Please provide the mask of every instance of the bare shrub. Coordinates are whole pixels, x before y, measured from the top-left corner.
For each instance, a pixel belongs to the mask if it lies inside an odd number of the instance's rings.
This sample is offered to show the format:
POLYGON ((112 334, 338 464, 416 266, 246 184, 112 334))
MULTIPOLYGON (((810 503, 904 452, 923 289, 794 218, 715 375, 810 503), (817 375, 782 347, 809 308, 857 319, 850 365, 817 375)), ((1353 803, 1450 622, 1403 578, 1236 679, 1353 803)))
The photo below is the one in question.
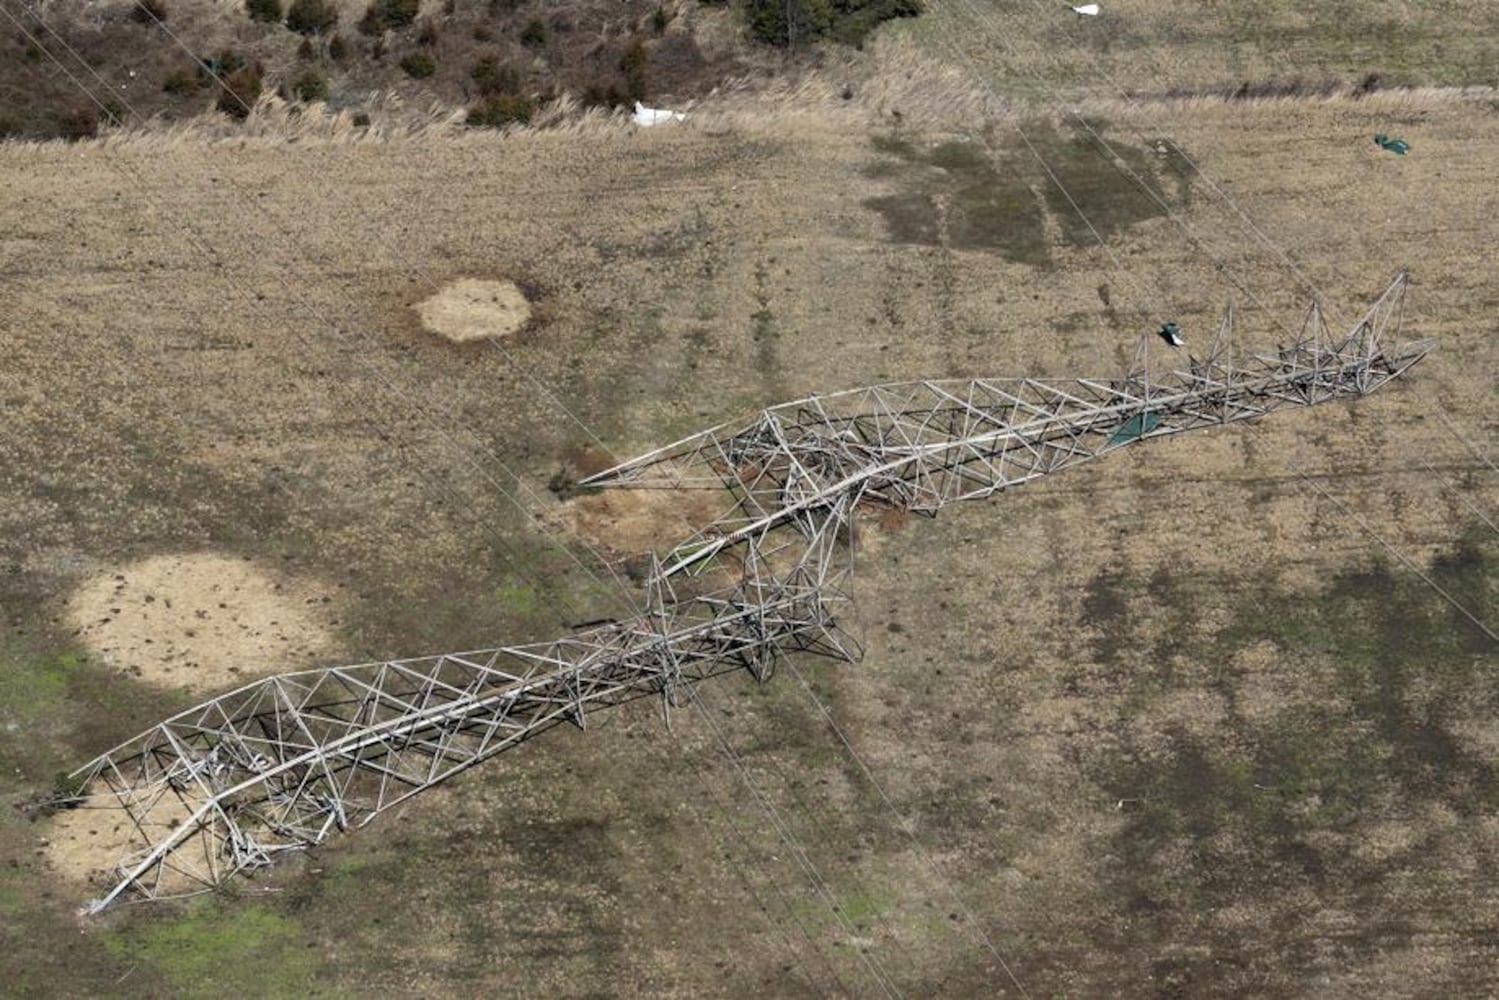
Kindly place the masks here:
POLYGON ((1362 97, 1378 91, 1383 87, 1384 81, 1383 74, 1377 71, 1373 71, 1364 76, 1354 89, 1353 97, 1362 97))
POLYGON ((621 58, 619 67, 624 76, 626 98, 631 101, 639 101, 645 98, 647 91, 648 75, 650 64, 650 55, 642 38, 636 37, 630 43, 621 58))
POLYGON ((375 35, 391 29, 403 28, 414 22, 419 11, 419 0, 372 0, 358 25, 360 32, 369 35, 375 35))
POLYGON ((293 0, 286 17, 286 25, 290 30, 305 35, 312 35, 324 33, 336 25, 338 18, 337 9, 330 0, 293 0))
POLYGON ((522 45, 529 48, 540 48, 546 45, 548 38, 548 31, 545 22, 538 18, 531 18, 523 27, 518 38, 522 45))
POLYGON ((536 110, 536 103, 534 99, 524 95, 512 93, 496 94, 470 108, 466 118, 466 124, 472 127, 498 128, 513 124, 525 124, 530 122, 536 110))
POLYGON ((423 51, 411 52, 400 60, 400 66, 411 78, 422 79, 432 76, 436 69, 436 60, 429 54, 423 51))
POLYGON ((246 0, 246 12, 251 20, 262 23, 277 23, 281 21, 284 13, 281 0, 246 0))
POLYGON ((91 106, 79 106, 59 115, 57 123, 57 134, 62 138, 73 141, 94 137, 97 133, 100 123, 100 116, 98 110, 91 106))
POLYGON ((218 110, 236 119, 244 119, 254 106, 263 89, 263 81, 261 69, 257 66, 245 66, 221 78, 222 86, 215 105, 218 110))
POLYGON ((296 78, 291 87, 291 91, 296 98, 304 102, 326 101, 329 95, 329 82, 327 76, 319 70, 309 69, 296 78))
POLYGON ((513 68, 500 62, 497 54, 490 53, 480 57, 470 71, 470 77, 478 88, 481 95, 491 97, 503 94, 513 94, 521 88, 519 76, 513 68))
POLYGON ((164 92, 176 96, 184 96, 198 91, 202 83, 202 79, 196 67, 184 69, 180 68, 169 73, 163 81, 162 88, 164 92))
POLYGON ((786 47, 826 38, 852 45, 861 45, 867 34, 885 20, 919 15, 923 8, 923 0, 746 0, 744 10, 752 34, 757 40, 772 45, 786 47))

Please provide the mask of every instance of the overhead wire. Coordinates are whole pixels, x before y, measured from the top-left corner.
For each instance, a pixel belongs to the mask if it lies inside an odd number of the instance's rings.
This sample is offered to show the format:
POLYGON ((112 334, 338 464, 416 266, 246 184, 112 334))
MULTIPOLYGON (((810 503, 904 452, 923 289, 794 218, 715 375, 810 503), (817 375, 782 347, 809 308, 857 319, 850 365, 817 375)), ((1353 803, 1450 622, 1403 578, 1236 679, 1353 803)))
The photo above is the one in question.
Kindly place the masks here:
MULTIPOLYGON (((468 460, 468 465, 527 517, 533 512, 479 464, 468 451, 411 396, 402 393, 400 387, 388 376, 366 361, 364 367, 390 391, 398 396, 453 448, 454 453, 468 460)), ((346 346, 353 345, 352 339, 344 335, 339 325, 309 301, 301 292, 297 282, 286 282, 282 288, 316 322, 334 332, 346 346)), ((39 48, 103 111, 108 107, 47 49, 7 10, 0 7, 31 43, 39 48)), ((103 83, 102 77, 42 17, 41 12, 32 10, 33 16, 69 54, 103 83)), ((517 493, 524 492, 537 499, 535 491, 498 454, 491 454, 491 459, 514 482, 517 493)), ((584 539, 580 539, 583 548, 613 576, 621 594, 628 592, 613 565, 584 539)), ((596 576, 570 547, 558 544, 559 548, 580 568, 596 576)), ((274 224, 278 221, 254 198, 247 200, 248 204, 274 224)), ((203 254, 213 256, 210 244, 194 231, 193 236, 203 254)), ((292 331, 305 346, 311 346, 311 341, 293 326, 292 331)), ((122 163, 122 159, 108 158, 109 165, 117 167, 122 163)), ((131 172, 138 187, 144 188, 143 179, 131 172)), ((452 422, 452 412, 445 409, 440 412, 452 422)), ((630 611, 638 610, 631 605, 630 611)))
MULTIPOLYGON (((775 807, 754 783, 741 756, 734 749, 704 705, 696 685, 688 688, 688 695, 704 723, 714 734, 734 768, 740 772, 746 786, 769 818, 778 833, 791 850, 795 860, 837 921, 851 939, 856 938, 855 929, 818 868, 775 807)), ((898 997, 903 995, 876 957, 867 948, 856 946, 856 953, 887 996, 898 997)))
MULTIPOLYGON (((1097 131, 1092 124, 1074 111, 1066 111, 1083 127, 1108 154, 1105 159, 1121 172, 1125 174, 1162 208, 1169 219, 1178 225, 1218 266, 1219 273, 1228 273, 1221 261, 1213 255, 1187 222, 1171 209, 1170 205, 1137 173, 1097 131)), ((1236 285, 1253 302, 1272 316, 1285 332, 1294 338, 1295 334, 1261 303, 1259 299, 1247 285, 1239 281, 1236 276, 1229 275, 1236 285)), ((1460 609, 1465 616, 1472 620, 1487 633, 1492 635, 1488 627, 1422 574, 1441 596, 1460 609)), ((1366 521, 1360 518, 1358 522, 1361 528, 1372 536, 1385 548, 1394 551, 1393 547, 1366 521)), ((1007 41, 1007 32, 988 32, 1014 59, 1016 55, 1015 49, 1007 41)), ((1059 96, 1037 73, 1029 72, 1031 76, 1055 99, 1059 96)), ((970 0, 964 0, 964 6, 979 20, 984 22, 985 18, 970 0)), ((1069 202, 1081 215, 1081 210, 1075 199, 1068 197, 1069 202)), ((1095 236, 1101 238, 1096 228, 1090 225, 1089 229, 1095 236)), ((1025 144, 1035 153, 1034 145, 1027 139, 1025 144)), ((1015 129, 1023 136, 1023 132, 1017 124, 1015 129)), ((1058 101, 1058 105, 1065 108, 1065 102, 1058 101)), ((1304 481, 1311 482, 1305 475, 1301 474, 1304 481)), ((1047 172, 1055 180, 1054 171, 1047 172)), ((975 75, 981 82, 983 77, 975 75)))
MULTIPOLYGON (((816 809, 799 790, 796 782, 785 771, 772 755, 766 755, 764 763, 786 789, 795 807, 800 809, 811 821, 813 838, 822 843, 832 843, 833 839, 822 822, 827 811, 816 809)), ((893 926, 888 911, 880 907, 874 914, 874 919, 883 925, 890 940, 910 958, 911 950, 908 943, 902 941, 899 931, 893 926)), ((697 691, 697 699, 705 711, 710 707, 702 691, 697 691)), ((848 917, 845 928, 852 937, 857 929, 848 917)), ((787 655, 781 663, 791 668, 793 657, 787 655)))
MULTIPOLYGON (((1319 298, 1323 296, 1322 290, 1309 279, 1284 248, 1273 242, 1244 210, 1208 175, 1199 166, 1194 159, 1169 138, 1164 138, 1180 160, 1186 164, 1209 186, 1210 190, 1224 200, 1234 211, 1247 231, 1252 232, 1268 249, 1277 254, 1295 278, 1311 293, 1319 298)), ((1107 81, 1129 106, 1137 107, 1141 106, 1098 61, 1079 46, 1070 30, 1063 27, 1062 31, 1072 49, 1090 62, 1098 76, 1107 81)), ((1043 0, 1031 0, 1033 7, 1044 7, 1043 0)), ((1143 140, 1143 136, 1137 133, 1137 137, 1143 140)))
MULTIPOLYGON (((824 970, 843 995, 853 995, 827 956, 816 943, 806 922, 778 882, 773 879, 767 879, 788 919, 795 924, 808 944, 821 959, 824 970)), ((692 772, 706 795, 713 799, 713 811, 727 822, 733 825, 737 840, 746 845, 757 842, 754 835, 744 835, 743 828, 734 818, 735 812, 733 803, 724 801, 716 787, 702 777, 702 769, 693 768, 692 772)), ((747 873, 748 865, 732 861, 727 841, 720 836, 720 843, 726 859, 766 915, 766 921, 782 938, 787 947, 788 954, 794 951, 790 937, 782 923, 769 917, 768 910, 747 873)), ((709 826, 699 815, 699 821, 705 829, 709 826)), ((688 805, 696 812, 696 806, 688 805)), ((806 973, 810 982, 810 973, 806 973)))
MULTIPOLYGON (((1168 144, 1176 157, 1188 166, 1239 219, 1242 231, 1278 257, 1286 270, 1320 301, 1326 302, 1326 294, 1303 270, 1285 248, 1272 239, 1244 208, 1188 153, 1163 133, 1161 141, 1168 144)), ((1102 65, 1099 60, 1080 46, 1070 30, 1063 28, 1063 33, 1073 51, 1090 63, 1098 77, 1106 81, 1125 102, 1127 107, 1144 109, 1143 103, 1129 93, 1102 65)), ((1115 152, 1086 119, 1074 110, 1068 110, 1068 114, 1091 133, 1110 153, 1115 152)), ((1459 428, 1453 425, 1448 428, 1465 444, 1472 445, 1459 428)), ((1045 8, 1042 0, 1031 0, 1033 6, 1045 8)), ((1059 65, 1055 58, 1045 55, 1052 65, 1059 65)), ((1335 263, 1328 263, 1336 275, 1338 269, 1335 263)), ((1144 135, 1136 130, 1137 137, 1144 141, 1144 135)), ((1123 162, 1115 155, 1115 163, 1123 162)))
POLYGON ((902 814, 863 757, 859 753, 843 729, 838 725, 829 708, 818 696, 800 670, 788 660, 787 665, 800 685, 876 793, 884 805, 897 819, 896 825, 923 860, 928 871, 958 907, 967 922, 977 930, 984 945, 1021 996, 1028 998, 1029 994, 968 905, 933 859, 929 850, 916 835, 908 818, 902 814))
MULTIPOLYGON (((804 870, 809 872, 809 876, 813 881, 814 889, 826 900, 833 899, 825 881, 805 850, 795 838, 794 832, 785 824, 778 821, 777 828, 782 831, 782 835, 795 854, 804 870)), ((102 101, 69 70, 59 61, 53 53, 25 28, 9 11, 5 10, 6 15, 28 39, 34 45, 41 51, 45 52, 48 56, 69 78, 79 89, 104 111, 109 111, 102 101)), ((719 739, 726 754, 739 765, 737 768, 759 802, 769 803, 754 785, 732 747, 719 731, 719 739)), ((899 995, 899 991, 893 986, 893 980, 879 967, 877 959, 865 956, 866 964, 872 966, 877 980, 882 983, 882 987, 891 995, 899 995)), ((621 591, 625 590, 622 582, 614 571, 609 561, 605 559, 590 545, 585 540, 584 545, 597 560, 602 565, 609 569, 621 591)), ((555 544, 569 554, 584 572, 595 578, 596 582, 603 583, 592 569, 580 561, 564 546, 549 538, 555 544)), ((82 60, 66 41, 59 36, 49 26, 42 22, 44 27, 77 59, 84 65, 88 65, 86 61, 82 60)), ((499 492, 526 513, 526 508, 507 492, 491 477, 486 476, 499 492)), ((513 477, 518 485, 522 485, 523 481, 519 476, 510 471, 504 463, 496 457, 496 461, 513 477)), ((328 324, 337 334, 338 328, 315 310, 310 310, 316 318, 328 324)), ((580 616, 563 593, 560 601, 571 610, 575 619, 580 616)), ((843 918, 837 903, 834 901, 829 903, 835 916, 843 923, 843 918)), ((568 410, 570 416, 588 431, 595 440, 599 440, 586 425, 568 410)), ((555 404, 564 409, 567 409, 556 396, 549 391, 547 393, 555 404)), ((144 185, 138 176, 133 176, 137 187, 144 189, 144 185)), ((382 378, 388 388, 394 390, 396 386, 387 379, 382 378)), ((206 252, 208 247, 199 240, 200 245, 206 252)), ((471 461, 475 468, 482 471, 481 467, 471 461)), ((849 924, 848 929, 852 935, 852 928, 849 924)), ((534 382, 541 383, 532 376, 534 382)), ((200 65, 207 65, 200 60, 200 65)), ((304 345, 308 342, 303 337, 304 345)), ((378 374, 371 368, 371 373, 378 374)), ((301 303, 307 307, 305 300, 301 303)), ((714 726, 716 733, 718 728, 714 726)), ((191 232, 190 226, 187 231, 191 232)))
MULTIPOLYGON (((489 343, 505 357, 511 364, 520 369, 544 397, 578 427, 596 444, 607 454, 614 455, 601 438, 587 423, 565 404, 557 394, 553 391, 527 367, 523 366, 510 355, 497 340, 490 338, 489 343)), ((242 109, 248 113, 250 109, 235 91, 231 88, 220 78, 215 70, 199 58, 194 56, 200 65, 213 75, 225 92, 241 105, 242 109)), ((815 812, 798 797, 802 804, 805 811, 816 825, 818 821, 815 812)), ((169 31, 167 32, 180 47, 192 54, 176 35, 169 31)), ((994 949, 992 943, 985 937, 985 942, 1003 965, 1003 960, 994 949)), ((727 752, 732 752, 732 748, 726 742, 723 747, 727 752)), ((141 0, 135 0, 138 6, 145 7, 141 0)), ((155 21, 155 13, 148 12, 155 21)), ((1007 974, 1010 969, 1006 968, 1007 974)))
MULTIPOLYGON (((524 511, 524 506, 483 468, 476 463, 420 406, 412 405, 409 410, 426 418, 429 426, 449 445, 456 448, 460 457, 468 458, 470 467, 486 480, 497 493, 524 511)), ((102 106, 96 95, 59 62, 41 40, 32 35, 4 6, 0 6, 0 13, 4 13, 39 51, 46 53, 86 96, 102 106)), ((512 569, 518 570, 521 563, 509 542, 487 521, 481 519, 480 524, 489 532, 496 547, 496 551, 512 569)), ((446 492, 449 497, 457 499, 459 511, 470 510, 475 503, 471 498, 459 492, 444 477, 424 477, 416 466, 412 466, 422 479, 446 492)), ((150 189, 139 174, 129 167, 124 159, 110 157, 106 159, 110 167, 123 176, 139 190, 150 196, 150 189)), ((409 403, 416 394, 402 392, 396 381, 365 360, 364 368, 392 394, 409 403)), ((199 254, 210 259, 217 257, 212 248, 191 225, 182 224, 182 230, 199 254)), ((262 308, 253 297, 236 286, 231 293, 240 296, 250 309, 262 308)), ((294 327, 292 331, 309 351, 314 348, 313 342, 294 327)), ((363 422, 372 429, 376 426, 365 409, 356 410, 363 422)), ((336 325, 320 315, 316 316, 347 343, 336 325)), ((177 413, 167 412, 165 419, 174 420, 181 426, 186 427, 185 421, 177 413)), ((118 363, 110 362, 129 382, 129 376, 118 363)), ((167 216, 175 216, 174 212, 168 211, 167 216)), ((575 553, 572 558, 577 561, 575 553)))
MULTIPOLYGON (((1027 139, 1022 132, 1022 138, 1026 139, 1026 143, 1031 152, 1042 164, 1043 168, 1053 182, 1057 184, 1069 203, 1082 219, 1086 226, 1098 240, 1099 244, 1108 252, 1120 269, 1122 273, 1129 273, 1122 267, 1122 263, 1115 252, 1106 243, 1091 222, 1087 218, 1072 196, 1061 183, 1049 166, 1045 162, 1028 138, 1027 139)), ((596 434, 593 434, 591 429, 559 400, 550 390, 546 389, 545 384, 538 379, 527 369, 523 369, 527 375, 533 382, 545 395, 549 396, 556 406, 564 411, 568 416, 588 433, 596 443, 603 447, 603 443, 596 434)), ((852 751, 852 746, 847 741, 840 731, 839 736, 852 751)), ((503 348, 496 344, 502 354, 509 358, 508 352, 504 352, 503 348)), ((1097 133, 1094 131, 1094 135, 1101 140, 1101 137, 1097 137, 1097 133)), ((1169 206, 1164 206, 1169 212, 1169 206)), ((1019 987, 1018 981, 1014 984, 1019 987)), ((882 797, 884 795, 883 790, 881 790, 882 797)), ((822 708, 820 702, 818 708, 822 708)), ((1003 958, 999 959, 1003 964, 1003 958)), ((860 764, 864 766, 861 759, 860 764)), ((798 676, 800 679, 800 674, 798 671, 798 676)), ((1092 131, 1091 126, 1089 131, 1092 131)), ((606 452, 608 447, 605 447, 606 452)), ((828 720, 831 721, 831 716, 828 720)), ((1006 966, 1006 971, 1009 971, 1006 966)), ((996 951, 996 958, 998 956, 996 951)), ((608 565, 606 561, 605 565, 608 565)))
MULTIPOLYGON (((1176 157, 1190 168, 1208 187, 1210 191, 1232 210, 1240 221, 1241 229, 1278 257, 1288 272, 1319 300, 1326 302, 1326 293, 1309 278, 1286 249, 1275 241, 1257 224, 1249 213, 1200 166, 1196 160, 1161 130, 1163 137, 1160 141, 1168 144, 1176 157)), ((1125 102, 1127 107, 1143 109, 1143 103, 1131 95, 1103 66, 1097 58, 1080 46, 1069 29, 1063 27, 1062 31, 1073 51, 1088 61, 1098 76, 1107 82, 1125 102)), ((1102 142, 1102 138, 1083 117, 1072 111, 1072 116, 1081 123, 1102 142)), ((1471 444, 1463 432, 1449 421, 1449 429, 1465 444, 1471 444)), ((1327 266, 1347 284, 1347 279, 1340 272, 1335 262, 1329 262, 1327 266)), ((1031 0, 1033 6, 1044 8, 1044 0, 1031 0)), ((1137 130, 1135 135, 1144 142, 1145 137, 1137 130)), ((1147 119, 1148 124, 1156 125, 1154 121, 1147 119)), ((1053 65, 1059 64, 1048 56, 1053 65)))
MULTIPOLYGON (((246 116, 253 112, 253 106, 223 78, 221 71, 186 44, 167 24, 146 0, 132 0, 136 9, 171 39, 176 46, 189 56, 200 70, 215 82, 223 96, 230 98, 246 116)), ((484 338, 491 348, 526 376, 537 390, 553 404, 607 454, 612 454, 599 436, 556 396, 554 392, 517 361, 498 339, 484 338)), ((406 263, 411 270, 420 270, 410 266, 409 259, 406 263)))

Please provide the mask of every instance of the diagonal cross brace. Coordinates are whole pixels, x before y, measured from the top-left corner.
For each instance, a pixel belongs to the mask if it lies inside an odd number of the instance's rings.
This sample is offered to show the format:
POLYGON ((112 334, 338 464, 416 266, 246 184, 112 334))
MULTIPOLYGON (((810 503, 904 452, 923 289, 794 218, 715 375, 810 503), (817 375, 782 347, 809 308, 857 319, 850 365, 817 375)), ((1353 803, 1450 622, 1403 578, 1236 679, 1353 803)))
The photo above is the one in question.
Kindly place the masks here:
POLYGON ((837 631, 831 611, 846 573, 845 541, 855 509, 870 502, 929 514, 956 500, 984 496, 1150 437, 1257 417, 1275 409, 1363 395, 1402 375, 1430 349, 1427 343, 1396 345, 1406 278, 1402 273, 1350 334, 1333 345, 1315 308, 1293 346, 1236 363, 1228 353, 1229 315, 1207 359, 1157 380, 1142 371, 1117 380, 951 380, 880 386, 809 398, 771 408, 737 432, 720 426, 601 473, 584 484, 621 487, 728 487, 737 500, 730 511, 651 568, 645 610, 625 621, 584 629, 550 643, 278 675, 238 688, 167 720, 77 770, 73 777, 128 813, 137 849, 122 860, 109 891, 90 906, 96 912, 126 894, 157 899, 181 888, 200 891, 370 819, 400 801, 562 721, 583 725, 589 710, 656 693, 668 709, 678 687, 741 667, 766 680, 778 658, 800 651, 854 660, 859 651, 837 631), (742 553, 739 583, 721 592, 679 597, 672 579, 701 574, 714 556, 737 547, 742 553))

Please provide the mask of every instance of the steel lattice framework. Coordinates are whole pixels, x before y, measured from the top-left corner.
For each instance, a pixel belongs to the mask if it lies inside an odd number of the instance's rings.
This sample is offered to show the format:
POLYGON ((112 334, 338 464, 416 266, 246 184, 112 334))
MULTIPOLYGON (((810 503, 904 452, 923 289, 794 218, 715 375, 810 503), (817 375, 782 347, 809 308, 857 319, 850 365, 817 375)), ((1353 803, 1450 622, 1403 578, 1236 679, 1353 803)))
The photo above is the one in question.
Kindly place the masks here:
POLYGON ((131 820, 130 845, 93 913, 124 897, 158 898, 213 889, 235 874, 267 866, 281 852, 304 849, 562 721, 583 727, 592 711, 646 695, 659 695, 668 712, 682 686, 742 667, 764 681, 780 658, 800 651, 851 661, 859 651, 833 622, 849 563, 848 529, 856 508, 871 503, 930 515, 952 501, 986 496, 1143 439, 1260 416, 1273 410, 1365 395, 1404 373, 1429 351, 1429 342, 1397 344, 1406 276, 1400 275, 1348 335, 1332 341, 1315 306, 1290 347, 1236 361, 1229 351, 1232 314, 1226 315, 1207 358, 1158 377, 1140 360, 1123 379, 921 381, 811 397, 767 409, 747 425, 713 428, 584 480, 587 487, 726 489, 734 498, 726 513, 652 566, 640 612, 547 643, 283 674, 256 681, 174 716, 80 768, 73 776, 81 793, 68 803, 120 807, 131 820), (714 589, 703 584, 726 575, 732 582, 714 589))
POLYGON ((1231 351, 1233 311, 1226 312, 1205 360, 1190 359, 1188 368, 1153 378, 1142 346, 1131 372, 1120 379, 974 379, 896 383, 807 398, 764 410, 750 425, 724 425, 704 431, 591 477, 583 485, 647 488, 728 488, 736 498, 733 508, 672 552, 662 570, 670 575, 687 569, 740 542, 762 538, 779 525, 792 521, 804 529, 826 515, 824 508, 846 498, 931 515, 950 502, 979 498, 1096 457, 1132 441, 1257 417, 1286 406, 1306 406, 1370 392, 1403 373, 1429 350, 1429 343, 1396 344, 1408 275, 1401 273, 1346 337, 1330 339, 1319 307, 1312 306, 1294 343, 1274 353, 1235 360, 1231 351))

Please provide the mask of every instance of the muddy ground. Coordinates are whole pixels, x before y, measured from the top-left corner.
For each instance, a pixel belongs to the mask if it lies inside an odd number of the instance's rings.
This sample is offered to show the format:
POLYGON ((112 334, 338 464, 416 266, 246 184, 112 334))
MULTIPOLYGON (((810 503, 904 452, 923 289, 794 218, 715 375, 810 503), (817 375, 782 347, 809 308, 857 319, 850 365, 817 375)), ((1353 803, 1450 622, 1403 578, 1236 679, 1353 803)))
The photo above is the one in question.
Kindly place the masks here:
POLYGON ((94 587, 157 557, 236 560, 300 600, 307 631, 285 645, 286 669, 539 639, 619 610, 628 551, 652 535, 636 521, 618 540, 547 491, 552 478, 805 392, 918 376, 1113 374, 1128 361, 1140 332, 1174 318, 1197 347, 1231 295, 1245 344, 1284 342, 1318 289, 1336 326, 1352 324, 1400 267, 1414 272, 1406 328, 1438 344, 1409 380, 1370 398, 1144 445, 937 519, 884 519, 859 566, 848 626, 868 651, 859 665, 795 662, 766 685, 725 677, 665 726, 655 705, 627 705, 584 732, 557 730, 225 897, 74 917, 96 891, 47 851, 56 821, 0 816, 0 939, 8 981, 23 993, 547 993, 1020 995, 1480 995, 1497 989, 1495 642, 1464 615, 1494 626, 1496 532, 1493 163, 1499 128, 1493 95, 1444 92, 1268 102, 1079 100, 1089 126, 1047 104, 938 128, 840 99, 703 117, 683 127, 344 142, 149 138, 83 146, 0 147, 0 334, 6 347, 0 444, 0 791, 17 801, 196 696, 170 676, 120 671, 71 609, 94 587), (502 340, 454 343, 423 330, 415 306, 460 278, 515 281, 532 298, 530 325, 502 340), (1396 158, 1368 142, 1379 131, 1407 137, 1414 153, 1396 158), (1059 178, 1106 247, 1048 179, 1059 178))

